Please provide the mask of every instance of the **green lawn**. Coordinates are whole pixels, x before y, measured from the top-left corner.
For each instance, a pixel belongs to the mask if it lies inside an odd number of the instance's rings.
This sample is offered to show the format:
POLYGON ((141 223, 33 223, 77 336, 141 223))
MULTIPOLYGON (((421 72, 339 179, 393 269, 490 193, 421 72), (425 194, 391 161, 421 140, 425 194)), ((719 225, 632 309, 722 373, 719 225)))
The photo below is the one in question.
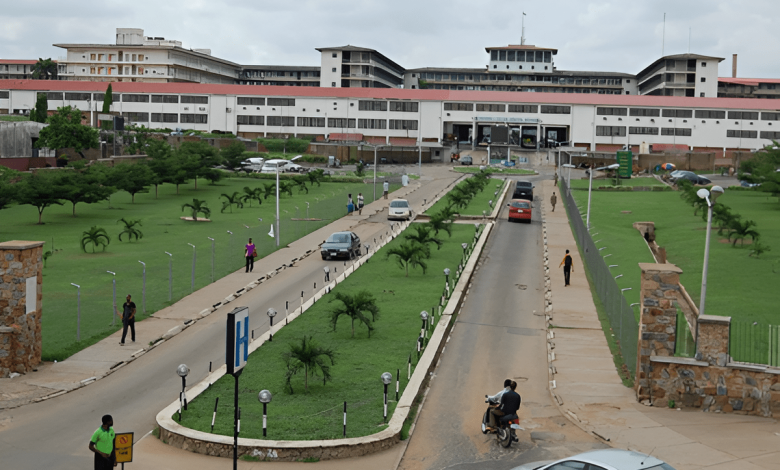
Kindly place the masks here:
MULTIPOLYGON (((526 175, 537 174, 534 170, 523 169, 517 168, 490 167, 490 171, 497 174, 519 174, 526 175)), ((477 167, 471 166, 455 166, 453 171, 464 173, 476 173, 480 171, 478 165, 477 167)))
POLYGON ((12 122, 29 121, 29 116, 13 115, 0 115, 0 121, 12 122))
MULTIPOLYGON (((110 205, 106 202, 91 205, 79 204, 76 208, 77 217, 72 217, 70 203, 46 209, 43 214, 44 225, 37 225, 37 210, 31 206, 15 206, 1 212, 0 241, 19 239, 45 241, 44 251, 55 251, 44 267, 42 332, 44 360, 61 360, 109 335, 120 328, 119 323, 112 326, 112 276, 105 271, 116 272, 118 309, 128 293, 132 294, 141 319, 168 305, 168 252, 173 254, 173 281, 172 298, 174 302, 191 292, 192 242, 196 247, 195 291, 211 282, 211 242, 207 237, 215 238, 214 278, 218 279, 242 266, 243 247, 249 237, 254 237, 260 258, 276 249, 268 234, 275 215, 274 198, 270 196, 259 208, 257 203, 223 213, 220 194, 241 191, 244 186, 257 187, 261 182, 246 178, 230 178, 212 186, 201 180, 197 191, 193 184, 181 185, 178 196, 173 185, 161 185, 157 200, 152 187, 150 193, 137 195, 132 205, 129 194, 122 192, 112 195, 110 205), (105 252, 83 253, 80 246, 81 233, 94 225, 106 229, 112 240, 105 252), (192 223, 180 220, 180 216, 190 216, 180 208, 194 198, 206 200, 212 211, 211 222, 192 223), (117 240, 121 229, 116 220, 123 218, 142 220, 143 239, 131 242, 117 240), (81 284, 81 342, 76 342, 77 289, 70 283, 81 284), (142 266, 139 261, 146 262, 146 315, 142 311, 142 266)), ((364 192, 367 204, 371 199, 370 186, 360 183, 323 183, 321 187, 314 186, 307 195, 294 188, 292 197, 283 194, 280 200, 281 245, 284 246, 346 214, 347 193, 364 192), (310 204, 307 217, 317 220, 305 221, 307 213, 307 200, 310 204)), ((258 277, 271 268, 258 261, 255 266, 258 277)))
MULTIPOLYGON (((597 192, 592 192, 591 234, 599 247, 607 247, 601 254, 613 254, 606 261, 620 266, 611 269, 614 275, 623 274, 617 281, 621 288, 632 287, 625 294, 627 302, 639 302, 640 272, 637 263, 654 261, 638 231, 631 227, 634 221, 655 221, 657 243, 666 248, 669 261, 684 270, 680 280, 695 302, 699 304, 706 224, 700 216, 693 216, 693 208, 681 200, 677 191, 650 192, 597 192)), ((757 229, 761 234, 762 242, 774 249, 757 259, 749 257, 749 245, 733 247, 719 241, 725 238, 713 231, 710 251, 706 314, 729 316, 738 321, 780 324, 780 314, 777 310, 774 289, 780 279, 780 204, 776 198, 758 191, 727 191, 718 201, 731 207, 732 211, 757 222, 757 229)), ((584 215, 587 205, 587 191, 573 191, 574 196, 584 215)))
MULTIPOLYGON (((419 269, 410 269, 409 277, 390 259, 383 258, 386 247, 333 291, 276 334, 272 342, 265 343, 251 356, 240 378, 240 405, 242 412, 241 437, 262 439, 262 406, 256 398, 260 390, 267 389, 273 393, 273 401, 268 406, 268 440, 309 440, 341 438, 343 403, 347 402, 348 411, 347 436, 352 437, 374 434, 385 428, 382 422, 383 389, 380 377, 383 372, 392 372, 395 383, 396 370, 401 369, 401 393, 407 384, 406 366, 411 353, 416 364, 416 341, 421 329, 420 311, 437 306, 444 282, 443 268, 455 269, 462 257, 461 243, 473 241, 474 229, 471 225, 454 225, 452 238, 443 233, 444 246, 438 251, 433 247, 426 274, 419 269), (281 358, 290 343, 299 341, 303 335, 313 335, 320 345, 333 348, 337 355, 331 371, 334 379, 323 386, 321 378, 310 378, 308 393, 304 392, 302 372, 293 378, 294 395, 285 391, 285 365, 281 358), (335 292, 353 293, 367 288, 377 299, 381 314, 369 339, 366 327, 357 322, 355 337, 351 337, 349 318, 341 317, 335 332, 329 322, 328 311, 336 305, 329 302, 335 292)), ((215 399, 220 398, 214 433, 232 435, 232 401, 234 382, 232 376, 225 376, 190 403, 182 424, 188 427, 209 432, 215 399)), ((390 388, 388 416, 392 415, 396 405, 394 383, 390 388)), ((387 246, 393 246, 402 242, 400 237, 387 246)))
MULTIPOLYGON (((619 186, 628 187, 642 186, 647 187, 662 187, 666 186, 665 184, 652 177, 637 177, 639 178, 624 179, 620 180, 619 186)), ((615 179, 606 179, 600 178, 593 180, 593 190, 597 189, 600 187, 615 187, 615 179)), ((572 189, 587 189, 589 184, 589 179, 572 179, 571 184, 572 189)))
MULTIPOLYGON (((494 203, 494 208, 498 197, 500 197, 503 186, 507 181, 496 178, 491 178, 489 182, 481 192, 475 195, 468 205, 463 209, 458 209, 457 212, 464 215, 481 215, 484 209, 489 215, 493 210, 488 204, 491 199, 494 203), (498 190, 498 195, 494 194, 498 190)), ((423 214, 430 215, 435 214, 447 206, 448 201, 445 195, 423 214)), ((465 183, 461 182, 459 185, 465 183)))

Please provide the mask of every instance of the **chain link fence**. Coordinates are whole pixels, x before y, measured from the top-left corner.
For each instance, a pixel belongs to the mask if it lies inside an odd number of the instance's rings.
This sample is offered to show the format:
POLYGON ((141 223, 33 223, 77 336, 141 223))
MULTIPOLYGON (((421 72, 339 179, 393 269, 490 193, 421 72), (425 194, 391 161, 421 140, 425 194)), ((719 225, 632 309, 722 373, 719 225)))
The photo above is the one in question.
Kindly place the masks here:
POLYGON ((591 276, 598 297, 603 305, 619 350, 632 377, 635 377, 636 371, 638 336, 638 323, 633 310, 627 302, 608 267, 601 253, 594 243, 586 227, 575 201, 566 184, 566 180, 562 178, 558 181, 563 199, 575 236, 584 258, 584 262, 591 276))

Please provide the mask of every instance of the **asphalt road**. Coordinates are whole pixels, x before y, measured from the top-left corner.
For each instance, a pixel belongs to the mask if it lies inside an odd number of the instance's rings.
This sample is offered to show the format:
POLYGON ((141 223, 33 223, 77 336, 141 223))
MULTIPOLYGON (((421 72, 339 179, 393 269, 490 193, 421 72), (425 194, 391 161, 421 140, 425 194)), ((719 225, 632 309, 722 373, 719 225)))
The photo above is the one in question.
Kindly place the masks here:
POLYGON ((552 401, 548 389, 546 334, 544 320, 543 313, 543 279, 541 266, 543 251, 538 195, 531 225, 506 222, 506 207, 480 259, 480 266, 441 359, 409 445, 399 467, 404 470, 441 469, 509 469, 526 462, 553 459, 603 446, 564 418, 552 401), (485 408, 484 395, 499 392, 506 377, 518 381, 518 390, 523 400, 519 414, 524 431, 519 431, 519 442, 506 449, 499 446, 494 435, 483 435, 479 427, 485 408))
MULTIPOLYGON (((178 335, 127 365, 117 372, 86 387, 50 400, 0 412, 0 469, 82 469, 91 465, 92 456, 87 446, 91 435, 100 424, 100 417, 107 413, 113 414, 116 432, 134 432, 136 442, 156 426, 155 417, 160 410, 178 398, 182 380, 174 373, 179 363, 187 363, 191 370, 187 384, 195 384, 207 375, 210 360, 218 368, 224 360, 225 314, 237 306, 248 306, 250 311, 250 324, 257 335, 267 330, 268 319, 265 313, 270 306, 279 312, 275 322, 284 321, 285 301, 290 300, 291 311, 299 302, 301 290, 305 290, 308 300, 315 282, 322 288, 324 266, 337 267, 340 274, 344 263, 340 261, 323 261, 316 255, 307 258, 294 268, 286 270, 229 305, 218 310, 178 335)), ((389 226, 384 211, 363 221, 354 229, 364 243, 373 243, 373 238, 385 234, 389 226)), ((431 181, 426 181, 423 187, 410 194, 409 201, 417 209, 425 198, 430 199, 459 176, 450 173, 431 181)), ((142 321, 137 328, 144 328, 142 321)))

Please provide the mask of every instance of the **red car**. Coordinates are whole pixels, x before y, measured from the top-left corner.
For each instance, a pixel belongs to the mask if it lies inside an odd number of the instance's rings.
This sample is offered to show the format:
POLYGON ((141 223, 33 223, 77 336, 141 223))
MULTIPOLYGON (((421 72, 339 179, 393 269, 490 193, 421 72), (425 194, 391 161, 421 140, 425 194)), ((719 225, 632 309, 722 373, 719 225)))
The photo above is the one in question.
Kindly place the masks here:
POLYGON ((531 223, 532 213, 532 206, 530 201, 523 199, 514 199, 508 204, 509 210, 508 221, 526 221, 527 223, 531 223))

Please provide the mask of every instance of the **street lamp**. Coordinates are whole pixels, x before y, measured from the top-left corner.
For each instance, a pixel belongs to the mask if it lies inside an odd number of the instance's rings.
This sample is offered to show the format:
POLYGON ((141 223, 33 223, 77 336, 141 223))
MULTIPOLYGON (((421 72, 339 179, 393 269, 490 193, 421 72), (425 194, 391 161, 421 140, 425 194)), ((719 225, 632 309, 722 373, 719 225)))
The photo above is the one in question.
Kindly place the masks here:
POLYGON ((392 380, 392 376, 389 372, 385 372, 381 374, 381 379, 384 386, 384 395, 383 418, 383 422, 387 422, 387 392, 388 386, 392 380))
MULTIPOLYGON (((183 409, 187 411, 186 386, 186 377, 189 373, 190 370, 186 364, 181 364, 177 367, 176 372, 182 379, 182 387, 181 398, 180 400, 183 405, 183 409)), ((181 406, 180 408, 180 422, 181 420, 181 406)))
POLYGON ((590 226, 589 221, 591 201, 592 180, 594 171, 601 171, 606 169, 609 170, 614 170, 619 168, 619 164, 617 163, 589 170, 589 178, 588 201, 586 220, 586 226, 589 230, 590 226))
POLYGON ((423 310, 420 314, 420 315, 422 322, 421 332, 421 336, 426 337, 427 337, 427 328, 428 312, 423 310))
POLYGON ((265 437, 267 434, 267 404, 271 402, 272 398, 271 392, 267 390, 262 390, 258 395, 258 399, 263 405, 263 436, 265 437))
POLYGON ((142 307, 144 315, 146 313, 145 304, 145 296, 146 274, 146 263, 143 262, 139 260, 139 263, 143 265, 143 274, 142 295, 142 307))
POLYGON ((267 311, 267 317, 268 315, 270 321, 269 334, 269 342, 272 341, 273 336, 272 333, 271 329, 273 325, 273 320, 276 315, 277 315, 277 311, 273 308, 269 308, 267 311))
POLYGON ((193 258, 191 274, 191 293, 194 292, 195 267, 196 265, 196 246, 190 243, 186 243, 193 248, 193 258))
POLYGON ((77 342, 81 341, 80 340, 80 285, 75 284, 71 282, 71 285, 77 287, 77 342))
POLYGON ((207 237, 211 242, 212 253, 211 262, 211 281, 213 284, 214 280, 214 268, 215 248, 215 239, 211 237, 207 237))
POLYGON ((466 257, 466 253, 468 246, 468 244, 464 242, 461 244, 463 251, 463 256, 464 266, 465 264, 466 257))
POLYGON ((446 278, 446 282, 449 287, 449 278, 450 272, 451 272, 449 268, 444 268, 443 272, 444 272, 446 278))
POLYGON ((698 197, 705 199, 708 205, 708 212, 705 247, 704 260, 702 278, 701 296, 699 310, 699 315, 704 315, 706 292, 706 287, 708 271, 708 264, 711 230, 713 207, 717 198, 724 193, 724 189, 717 185, 712 187, 710 191, 704 188, 699 189, 697 192, 698 197))
POLYGON ((568 168, 567 185, 567 194, 570 194, 570 186, 571 170, 572 168, 576 168, 576 166, 570 163, 565 164, 561 165, 564 168, 568 168))
POLYGON ((166 251, 167 252, 163 252, 169 256, 169 302, 172 301, 172 254, 166 251))
POLYGON ((115 324, 115 320, 117 315, 116 291, 116 273, 111 271, 107 271, 107 273, 112 274, 113 278, 112 277, 113 291, 113 309, 112 326, 116 325, 115 324))

